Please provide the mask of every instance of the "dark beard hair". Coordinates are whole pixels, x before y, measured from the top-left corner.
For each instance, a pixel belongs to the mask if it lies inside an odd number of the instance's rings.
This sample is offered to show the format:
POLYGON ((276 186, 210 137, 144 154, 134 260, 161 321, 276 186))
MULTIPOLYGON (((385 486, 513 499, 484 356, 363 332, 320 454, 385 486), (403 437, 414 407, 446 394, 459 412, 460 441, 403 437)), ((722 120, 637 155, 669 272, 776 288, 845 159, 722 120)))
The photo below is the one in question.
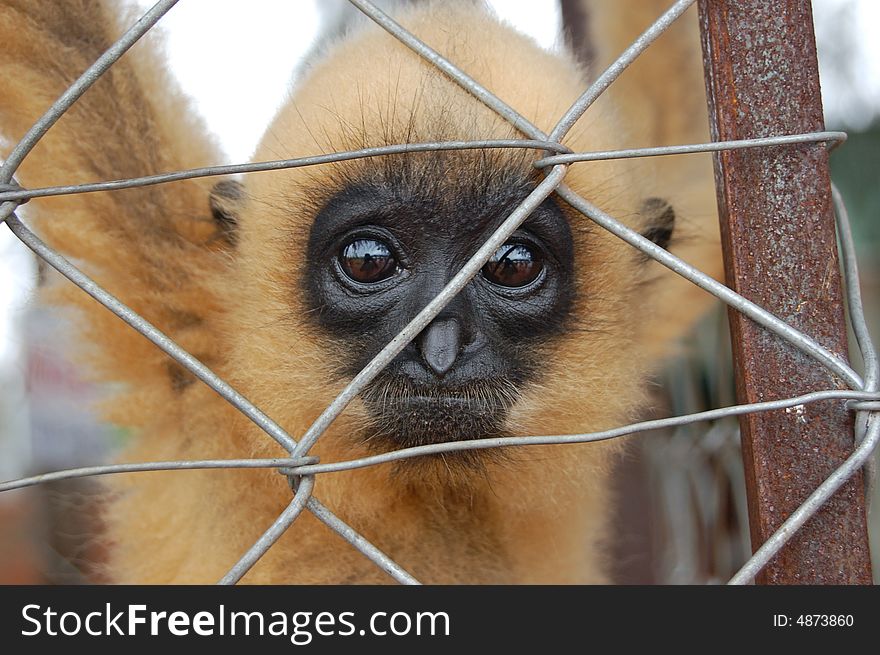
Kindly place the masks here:
MULTIPOLYGON (((482 380, 461 386, 429 385, 418 385, 403 377, 383 372, 360 393, 370 417, 370 423, 359 432, 360 440, 372 450, 379 452, 437 443, 505 436, 510 435, 503 427, 509 410, 518 398, 518 390, 514 383, 504 378, 482 380)), ((503 457, 499 449, 487 449, 458 451, 404 461, 398 464, 405 467, 415 462, 440 458, 445 465, 482 466, 486 461, 503 457)))

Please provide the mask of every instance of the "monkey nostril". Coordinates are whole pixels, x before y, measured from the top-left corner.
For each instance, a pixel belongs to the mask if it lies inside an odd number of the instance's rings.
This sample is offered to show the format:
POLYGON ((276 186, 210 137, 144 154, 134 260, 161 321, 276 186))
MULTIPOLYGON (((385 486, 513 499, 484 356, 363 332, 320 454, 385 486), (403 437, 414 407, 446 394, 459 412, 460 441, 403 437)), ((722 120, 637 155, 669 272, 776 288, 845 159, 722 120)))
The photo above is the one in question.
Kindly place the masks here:
POLYGON ((436 375, 442 377, 447 373, 454 363, 461 347, 461 331, 458 321, 453 318, 434 320, 418 337, 418 344, 423 360, 436 375))

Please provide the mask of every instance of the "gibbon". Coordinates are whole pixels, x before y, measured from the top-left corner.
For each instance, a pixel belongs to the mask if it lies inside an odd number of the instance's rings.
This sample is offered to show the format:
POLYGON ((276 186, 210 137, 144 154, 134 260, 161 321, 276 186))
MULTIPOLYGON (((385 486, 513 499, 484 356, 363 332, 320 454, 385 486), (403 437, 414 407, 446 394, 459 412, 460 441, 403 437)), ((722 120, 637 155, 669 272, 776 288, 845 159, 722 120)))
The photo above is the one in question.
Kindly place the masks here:
MULTIPOLYGON (((404 154, 244 176, 241 180, 198 180, 127 190, 32 200, 24 209, 29 224, 97 281, 204 362, 297 438, 356 373, 430 300, 544 176, 531 164, 543 154, 529 149, 404 154)), ((550 195, 467 286, 343 413, 309 452, 327 463, 412 445, 490 436, 582 433, 614 427, 635 420, 646 400, 645 382, 710 298, 550 195)), ((428 583, 608 583, 608 526, 616 505, 609 489, 622 443, 615 441, 426 457, 316 477, 315 496, 419 580, 428 583)), ((306 156, 378 145, 441 140, 522 138, 514 128, 383 30, 367 21, 317 53, 266 130, 253 161, 306 156)), ((126 583, 204 583, 217 581, 271 524, 292 498, 287 479, 272 469, 148 473, 119 476, 108 482, 109 579, 126 583)), ((127 54, 67 112, 26 159, 15 176, 24 187, 131 177, 221 163, 217 147, 183 99, 149 37, 127 54)), ((127 461, 285 456, 284 451, 247 418, 79 290, 65 281, 49 284, 44 297, 76 308, 89 368, 96 378, 118 383, 103 415, 136 433, 123 457, 127 461)), ((593 78, 670 5, 669 0, 583 1, 588 49, 548 53, 474 2, 424 2, 398 10, 395 19, 548 133, 593 78)), ((117 3, 94 0, 1 0, 0 125, 5 153, 67 86, 112 43, 121 26, 117 3)), ((708 140, 708 133, 695 9, 690 9, 575 125, 563 145, 580 152, 708 140)), ((601 208, 715 277, 722 276, 710 161, 705 156, 600 162, 569 166, 565 183, 601 208)), ((385 583, 389 577, 306 511, 243 579, 251 583, 385 583)))

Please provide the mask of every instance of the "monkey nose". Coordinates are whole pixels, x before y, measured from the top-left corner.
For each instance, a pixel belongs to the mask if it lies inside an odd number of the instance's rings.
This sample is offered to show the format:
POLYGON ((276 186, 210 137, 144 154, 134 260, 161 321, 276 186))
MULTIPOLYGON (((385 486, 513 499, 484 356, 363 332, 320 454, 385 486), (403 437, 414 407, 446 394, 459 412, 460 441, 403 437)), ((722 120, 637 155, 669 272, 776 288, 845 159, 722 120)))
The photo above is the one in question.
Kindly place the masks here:
POLYGON ((456 359, 461 346, 461 330, 458 322, 454 317, 444 319, 436 319, 419 335, 418 342, 422 357, 427 366, 439 377, 444 376, 452 366, 456 359))

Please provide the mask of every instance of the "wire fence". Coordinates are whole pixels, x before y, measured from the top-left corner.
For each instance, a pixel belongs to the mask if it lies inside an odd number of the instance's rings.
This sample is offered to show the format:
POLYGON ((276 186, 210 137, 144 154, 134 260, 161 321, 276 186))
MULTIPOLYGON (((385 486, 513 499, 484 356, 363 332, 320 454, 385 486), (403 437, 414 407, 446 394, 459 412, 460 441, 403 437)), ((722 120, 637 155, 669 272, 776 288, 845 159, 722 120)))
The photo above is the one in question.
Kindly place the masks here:
POLYGON ((0 492, 61 479, 143 471, 232 468, 274 468, 287 477, 295 494, 286 509, 219 582, 234 585, 306 509, 398 582, 417 585, 417 580, 323 505, 312 493, 318 475, 453 451, 600 441, 661 428, 835 400, 856 412, 855 450, 752 556, 730 582, 736 584, 748 583, 788 540, 849 478, 869 463, 880 438, 879 397, 880 365, 865 323, 852 238, 845 209, 837 191, 833 192, 850 319, 866 370, 864 378, 837 356, 811 338, 616 220, 565 185, 564 178, 570 165, 588 161, 772 147, 811 143, 832 147, 847 138, 842 132, 820 132, 755 139, 601 152, 574 153, 560 143, 574 124, 613 81, 696 0, 678 0, 591 85, 547 135, 367 0, 349 0, 363 13, 519 130, 527 138, 516 140, 454 141, 392 145, 313 157, 188 170, 132 179, 24 190, 15 182, 14 172, 43 135, 88 88, 178 1, 160 0, 59 98, 13 149, 0 170, 0 220, 36 254, 223 397, 285 449, 290 457, 269 459, 204 460, 131 463, 71 469, 0 483, 0 492), (298 440, 182 347, 101 287, 44 242, 19 220, 14 210, 33 198, 138 187, 192 178, 283 169, 401 153, 496 148, 540 149, 547 154, 533 163, 546 176, 444 288, 378 355, 362 369, 298 440), (490 438, 417 446, 346 461, 324 463, 309 455, 310 449, 345 408, 434 318, 460 292, 536 207, 553 192, 591 220, 647 255, 710 293, 816 361, 843 381, 848 389, 827 389, 779 400, 738 405, 659 420, 651 420, 594 433, 490 438))

